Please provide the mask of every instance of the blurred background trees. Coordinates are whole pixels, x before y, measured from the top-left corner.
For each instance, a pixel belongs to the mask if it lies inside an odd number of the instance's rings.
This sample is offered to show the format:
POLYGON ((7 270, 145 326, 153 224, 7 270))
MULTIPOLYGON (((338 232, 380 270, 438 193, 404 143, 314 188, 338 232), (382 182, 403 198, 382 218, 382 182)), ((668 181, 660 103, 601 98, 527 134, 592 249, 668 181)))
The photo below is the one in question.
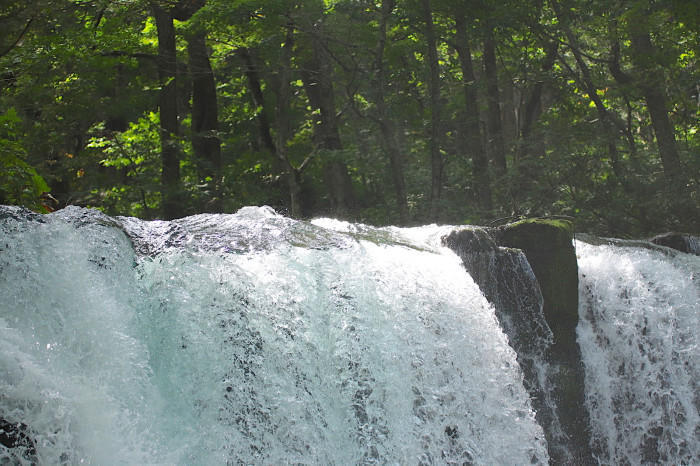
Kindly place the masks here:
POLYGON ((59 203, 98 207, 108 213, 153 218, 173 218, 200 212, 233 212, 241 206, 267 204, 288 215, 303 217, 326 215, 375 224, 486 223, 522 215, 567 215, 575 218, 579 229, 627 237, 672 229, 698 231, 700 71, 700 6, 691 1, 467 0, 7 0, 0 8, 0 202, 22 204, 39 211, 53 208, 40 197, 49 191, 59 203))

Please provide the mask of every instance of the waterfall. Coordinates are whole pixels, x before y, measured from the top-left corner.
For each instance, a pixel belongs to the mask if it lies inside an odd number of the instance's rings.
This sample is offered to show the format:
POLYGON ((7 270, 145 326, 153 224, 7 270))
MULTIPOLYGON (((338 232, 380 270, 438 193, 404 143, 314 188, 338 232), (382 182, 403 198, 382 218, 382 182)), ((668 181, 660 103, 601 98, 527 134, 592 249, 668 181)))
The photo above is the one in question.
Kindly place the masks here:
POLYGON ((692 465, 700 463, 700 344, 698 333, 700 326, 700 258, 641 242, 603 241, 577 242, 580 286, 580 316, 578 336, 585 368, 586 400, 591 419, 594 449, 601 464, 637 465, 646 464, 692 465))
POLYGON ((376 228, 328 219, 305 222, 286 218, 265 207, 247 207, 232 215, 199 215, 173 221, 143 221, 72 207, 45 216, 0 205, 0 464, 190 464, 321 464, 498 465, 591 463, 590 450, 599 464, 700 465, 700 284, 700 257, 646 242, 579 238, 575 243, 578 260, 579 308, 577 335, 585 377, 585 406, 563 398, 571 391, 571 357, 555 353, 574 340, 551 331, 534 270, 521 250, 499 247, 484 229, 469 227, 376 228), (572 413, 590 421, 591 446, 571 429, 572 413))
POLYGON ((44 217, 4 206, 0 212, 0 425, 13 438, 0 446, 0 463, 80 464, 548 464, 547 445, 523 382, 523 373, 495 312, 454 253, 440 244, 445 228, 377 229, 331 221, 300 222, 277 215, 269 208, 246 208, 233 215, 200 215, 170 222, 112 218, 87 209, 69 208, 44 217))

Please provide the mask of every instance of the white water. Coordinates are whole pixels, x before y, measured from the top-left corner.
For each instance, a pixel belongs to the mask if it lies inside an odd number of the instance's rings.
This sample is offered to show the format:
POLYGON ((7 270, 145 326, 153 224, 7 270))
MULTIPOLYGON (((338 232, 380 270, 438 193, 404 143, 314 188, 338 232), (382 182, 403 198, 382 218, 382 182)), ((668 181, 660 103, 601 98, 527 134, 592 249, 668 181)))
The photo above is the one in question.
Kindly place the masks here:
MULTIPOLYGON (((247 208, 235 215, 197 216, 175 222, 142 222, 132 219, 119 219, 132 236, 138 257, 128 239, 109 218, 74 208, 44 217, 45 223, 0 218, 0 418, 26 424, 40 464, 484 464, 546 464, 548 460, 542 430, 536 422, 516 359, 488 303, 452 253, 435 242, 439 229, 339 232, 277 216, 268 209, 247 208)), ((0 448, 0 463, 23 461, 21 448, 0 448)))
POLYGON ((631 465, 649 464, 700 465, 700 326, 700 258, 689 254, 674 253, 664 248, 654 249, 606 245, 594 246, 578 241, 576 245, 578 256, 580 284, 580 319, 578 334, 585 366, 587 399, 593 430, 593 442, 602 464, 631 465))

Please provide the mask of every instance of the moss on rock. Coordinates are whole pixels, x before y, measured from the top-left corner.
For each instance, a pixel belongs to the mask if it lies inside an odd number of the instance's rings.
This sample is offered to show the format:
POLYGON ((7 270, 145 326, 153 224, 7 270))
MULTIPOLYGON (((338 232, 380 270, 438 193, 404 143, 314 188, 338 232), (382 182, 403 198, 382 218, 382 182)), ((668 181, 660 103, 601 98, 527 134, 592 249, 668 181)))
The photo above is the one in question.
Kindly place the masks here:
POLYGON ((540 285, 544 301, 544 314, 555 336, 555 341, 560 344, 567 340, 575 342, 575 331, 578 320, 578 272, 575 251, 573 244, 573 224, 568 220, 535 218, 512 223, 499 228, 498 242, 503 246, 521 249, 525 254, 540 285))

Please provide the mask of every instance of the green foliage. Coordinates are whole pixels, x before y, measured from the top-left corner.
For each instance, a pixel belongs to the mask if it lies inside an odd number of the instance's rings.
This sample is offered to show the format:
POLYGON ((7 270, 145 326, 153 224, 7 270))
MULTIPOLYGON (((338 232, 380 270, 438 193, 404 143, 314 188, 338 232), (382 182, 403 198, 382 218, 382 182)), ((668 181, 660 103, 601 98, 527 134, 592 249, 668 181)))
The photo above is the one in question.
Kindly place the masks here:
POLYGON ((49 188, 46 182, 31 165, 26 162, 26 152, 17 139, 16 129, 20 121, 14 108, 11 108, 0 116, 0 202, 5 203, 22 205, 33 210, 43 212, 47 211, 41 202, 41 195, 48 192, 49 188))
MULTIPOLYGON (((439 201, 440 223, 483 222, 518 215, 567 215, 575 218, 577 228, 608 234, 636 236, 664 229, 698 229, 685 205, 699 205, 700 144, 698 94, 700 43, 696 6, 680 1, 650 3, 638 0, 551 3, 530 1, 431 0, 440 72, 440 147, 444 182, 439 201), (645 94, 645 85, 650 80, 663 97, 684 177, 680 187, 669 185, 645 94), (479 181, 464 120, 479 111, 479 135, 491 159, 489 171, 494 208, 479 208, 479 181), (491 133, 483 51, 487 32, 496 42, 497 66, 501 135, 491 133), (476 79, 466 84, 457 44, 455 17, 464 17, 476 79), (633 34, 648 31, 653 52, 641 57, 631 45, 633 34), (494 137, 501 136, 508 171, 496 173, 494 137), (465 84, 477 93, 477 108, 468 108, 465 84), (546 66, 552 44, 558 45, 552 66, 546 66), (523 128, 528 111, 534 112, 530 128, 523 128), (541 99, 528 107, 537 89, 541 99)), ((431 107, 422 1, 397 1, 386 22, 386 41, 379 61, 378 50, 383 2, 336 0, 299 1, 209 0, 189 20, 175 21, 177 41, 179 136, 173 137, 180 163, 179 196, 183 215, 209 209, 230 212, 249 204, 269 204, 283 212, 291 209, 287 170, 269 141, 278 145, 280 70, 288 24, 294 24, 288 109, 289 135, 283 151, 292 167, 298 167, 305 215, 331 215, 331 187, 323 166, 333 160, 346 165, 358 201, 348 217, 369 223, 385 224, 401 222, 384 124, 390 122, 403 173, 409 224, 429 221, 431 107), (188 61, 187 38, 204 31, 217 87, 218 130, 212 131, 221 143, 222 166, 217 176, 203 176, 191 140, 194 131, 192 84, 197 72, 188 61), (333 86, 335 107, 331 113, 338 127, 342 150, 320 150, 318 126, 324 117, 309 101, 309 62, 315 58, 333 86), (258 76, 259 90, 251 84, 251 70, 258 76)), ((161 216, 162 169, 158 99, 162 86, 158 73, 158 34, 149 1, 100 2, 67 0, 9 1, 0 6, 0 24, 7 32, 0 41, 0 109, 6 109, 0 118, 0 200, 41 209, 40 195, 48 190, 62 202, 94 206, 111 213, 154 218, 161 216)))
POLYGON ((92 152, 92 157, 99 158, 99 165, 112 169, 112 173, 119 173, 122 182, 114 185, 105 190, 96 190, 91 193, 96 206, 103 207, 110 213, 121 213, 149 218, 157 211, 160 201, 160 195, 154 195, 159 189, 159 155, 160 147, 158 130, 159 120, 157 113, 149 112, 145 117, 139 117, 137 121, 129 123, 129 128, 122 132, 106 131, 104 122, 97 123, 89 130, 91 136, 85 150, 92 152))

